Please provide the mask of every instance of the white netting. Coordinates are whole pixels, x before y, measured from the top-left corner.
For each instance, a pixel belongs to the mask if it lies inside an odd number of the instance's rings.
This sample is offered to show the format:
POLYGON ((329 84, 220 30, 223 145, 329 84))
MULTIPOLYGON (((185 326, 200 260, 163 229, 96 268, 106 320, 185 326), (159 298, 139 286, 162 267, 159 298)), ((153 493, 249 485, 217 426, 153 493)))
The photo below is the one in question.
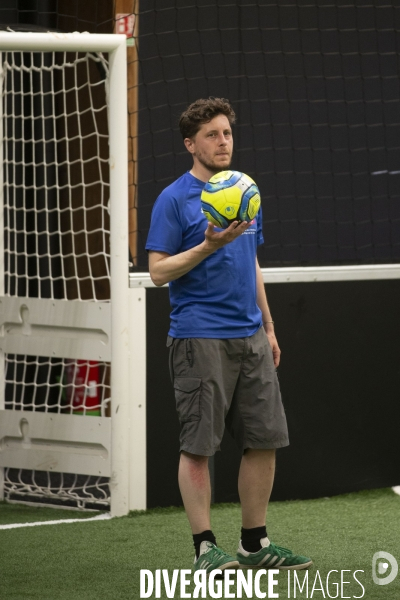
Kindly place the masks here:
MULTIPOLYGON (((109 234, 110 224, 108 205, 109 194, 108 104, 108 62, 101 53, 29 52, 2 52, 0 69, 2 99, 3 153, 4 253, 4 292, 6 296, 102 302, 110 300, 109 234)), ((7 354, 5 358, 5 408, 11 410, 28 410, 54 413, 108 416, 110 364, 105 362, 7 354)), ((49 499, 53 502, 72 503, 81 507, 90 504, 109 504, 108 478, 43 472, 6 468, 5 473, 5 498, 49 499)))
POLYGON ((16 52, 3 54, 2 70, 3 114, 5 295, 88 300, 109 300, 109 218, 107 205, 109 196, 107 106, 106 100, 108 65, 102 54, 16 52))
POLYGON ((33 410, 49 413, 107 416, 110 397, 110 363, 95 361, 13 355, 7 354, 5 360, 5 408, 12 410, 33 410))
POLYGON ((5 473, 5 498, 18 501, 48 502, 54 505, 64 505, 82 508, 104 508, 110 505, 110 496, 108 478, 37 471, 6 468, 5 473))

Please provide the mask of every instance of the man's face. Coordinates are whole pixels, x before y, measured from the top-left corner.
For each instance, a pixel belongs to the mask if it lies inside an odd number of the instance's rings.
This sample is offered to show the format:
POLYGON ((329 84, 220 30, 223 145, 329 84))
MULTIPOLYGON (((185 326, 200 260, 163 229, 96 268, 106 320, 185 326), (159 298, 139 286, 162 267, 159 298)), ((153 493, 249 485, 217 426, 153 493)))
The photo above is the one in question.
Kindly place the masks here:
POLYGON ((185 143, 186 147, 193 156, 194 160, 198 160, 205 168, 214 173, 228 169, 231 163, 233 148, 233 140, 231 127, 227 117, 221 114, 213 118, 210 122, 202 124, 200 129, 193 138, 186 138, 185 143))

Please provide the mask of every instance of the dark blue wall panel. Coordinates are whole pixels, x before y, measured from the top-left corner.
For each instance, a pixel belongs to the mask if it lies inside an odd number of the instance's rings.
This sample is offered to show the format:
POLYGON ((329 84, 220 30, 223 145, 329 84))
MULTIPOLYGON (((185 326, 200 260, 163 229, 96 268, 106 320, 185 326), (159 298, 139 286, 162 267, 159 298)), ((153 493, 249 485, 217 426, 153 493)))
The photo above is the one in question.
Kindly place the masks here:
MULTIPOLYGON (((278 500, 327 496, 359 490, 398 485, 400 481, 400 438, 398 429, 400 421, 400 324, 399 313, 400 280, 370 281, 270 284, 266 288, 282 353, 282 361, 279 373, 284 404, 288 420, 291 445, 278 451, 276 480, 272 498, 278 500)), ((165 345, 169 321, 168 289, 147 289, 147 370, 148 506, 166 506, 181 503, 177 482, 179 427, 175 411, 173 391, 168 372, 168 352, 165 345)), ((215 459, 215 502, 237 501, 237 473, 240 456, 231 438, 226 434, 222 447, 215 459)))

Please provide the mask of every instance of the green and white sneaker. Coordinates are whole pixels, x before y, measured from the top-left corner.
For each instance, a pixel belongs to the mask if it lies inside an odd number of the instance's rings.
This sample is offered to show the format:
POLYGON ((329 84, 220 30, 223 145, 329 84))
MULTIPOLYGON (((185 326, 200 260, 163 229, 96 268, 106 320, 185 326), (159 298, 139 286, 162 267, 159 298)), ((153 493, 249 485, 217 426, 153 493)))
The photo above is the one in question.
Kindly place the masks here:
POLYGON ((230 568, 236 568, 239 566, 239 562, 233 557, 229 555, 209 541, 203 541, 200 546, 200 551, 199 558, 194 560, 194 571, 200 570, 204 570, 208 573, 216 569, 224 570, 230 568))
POLYGON ((312 559, 302 556, 293 554, 291 550, 275 545, 266 537, 260 540, 262 548, 257 552, 253 553, 245 551, 240 540, 237 553, 237 557, 241 569, 257 569, 261 568, 268 569, 293 570, 299 570, 306 569, 312 565, 312 559))

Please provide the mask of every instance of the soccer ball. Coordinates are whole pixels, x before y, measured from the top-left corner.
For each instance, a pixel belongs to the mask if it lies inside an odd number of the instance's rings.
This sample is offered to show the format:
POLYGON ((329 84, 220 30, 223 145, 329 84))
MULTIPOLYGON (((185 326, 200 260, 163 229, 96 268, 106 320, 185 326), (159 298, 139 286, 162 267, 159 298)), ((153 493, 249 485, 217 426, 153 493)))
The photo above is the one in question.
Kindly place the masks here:
POLYGON ((201 194, 201 207, 203 213, 209 221, 218 227, 225 229, 234 221, 252 221, 258 212, 261 202, 259 190, 255 182, 246 174, 236 171, 227 170, 218 173, 211 177, 205 186, 201 194))

